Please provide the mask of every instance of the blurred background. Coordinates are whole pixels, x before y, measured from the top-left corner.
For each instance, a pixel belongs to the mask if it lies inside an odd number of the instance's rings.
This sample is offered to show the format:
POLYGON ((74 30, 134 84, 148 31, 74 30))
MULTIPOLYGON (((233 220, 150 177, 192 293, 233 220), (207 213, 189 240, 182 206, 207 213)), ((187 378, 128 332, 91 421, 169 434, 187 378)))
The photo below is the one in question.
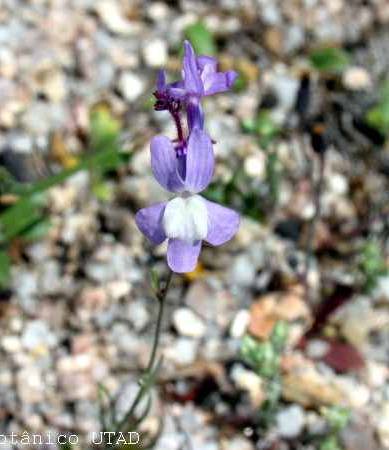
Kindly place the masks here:
POLYGON ((111 409, 120 417, 137 393, 139 375, 148 361, 157 309, 150 287, 150 267, 164 275, 166 247, 151 248, 133 223, 137 209, 168 198, 150 174, 148 141, 158 132, 174 137, 174 125, 166 113, 152 110, 157 69, 166 68, 170 81, 179 77, 183 39, 189 39, 198 53, 217 56, 222 70, 234 69, 240 74, 232 92, 205 100, 206 126, 216 143, 217 171, 205 197, 239 210, 243 217, 236 239, 221 248, 205 248, 195 272, 175 278, 169 293, 161 343, 164 360, 149 416, 141 426, 142 448, 214 450, 368 450, 389 449, 389 245, 388 241, 389 107, 389 3, 385 0, 221 0, 215 1, 27 0, 0 0, 0 433, 75 433, 80 436, 80 448, 89 448, 81 439, 104 428, 99 418, 99 382, 104 385, 105 396, 117 398, 111 409))

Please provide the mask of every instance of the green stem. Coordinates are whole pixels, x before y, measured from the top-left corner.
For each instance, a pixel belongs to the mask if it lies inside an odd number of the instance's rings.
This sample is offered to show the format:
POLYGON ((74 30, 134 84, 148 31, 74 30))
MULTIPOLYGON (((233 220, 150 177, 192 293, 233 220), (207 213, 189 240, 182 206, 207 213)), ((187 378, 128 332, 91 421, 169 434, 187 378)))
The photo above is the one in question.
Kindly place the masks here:
POLYGON ((163 288, 159 287, 159 288, 155 295, 156 295, 159 305, 156 327, 152 349, 147 367, 143 377, 143 383, 139 389, 137 394, 130 408, 118 425, 115 430, 117 434, 126 424, 129 421, 133 418, 135 411, 140 402, 151 387, 152 382, 151 377, 156 364, 156 358, 160 340, 163 315, 164 311, 166 297, 170 286, 173 275, 173 271, 169 271, 167 279, 163 288))

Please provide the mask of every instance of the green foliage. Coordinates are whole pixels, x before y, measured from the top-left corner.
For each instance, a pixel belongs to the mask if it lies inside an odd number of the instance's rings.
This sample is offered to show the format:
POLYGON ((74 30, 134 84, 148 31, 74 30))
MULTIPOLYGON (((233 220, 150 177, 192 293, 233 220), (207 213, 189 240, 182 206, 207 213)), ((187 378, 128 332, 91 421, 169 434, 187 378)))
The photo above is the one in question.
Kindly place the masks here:
POLYGON ((260 144, 262 148, 267 148, 270 143, 278 136, 281 130, 279 126, 275 123, 271 116, 270 112, 267 110, 261 110, 257 116, 254 120, 247 120, 242 123, 243 129, 247 132, 252 133, 258 135, 260 144))
POLYGON ((271 335, 268 340, 258 340, 248 335, 243 338, 241 346, 241 354, 245 362, 251 366, 255 372, 263 379, 266 384, 266 399, 259 412, 260 420, 265 430, 268 427, 273 423, 275 415, 279 407, 279 403, 281 398, 281 382, 280 365, 281 355, 285 347, 288 335, 288 324, 280 320, 274 327, 271 335))
POLYGON ((0 250, 0 288, 3 288, 7 286, 9 280, 10 274, 10 260, 8 254, 5 250, 0 250))
POLYGON ((319 446, 319 450, 343 450, 339 438, 339 434, 347 425, 350 419, 350 410, 346 408, 339 406, 333 406, 331 407, 326 407, 322 408, 322 414, 328 423, 329 431, 321 440, 319 446))
POLYGON ((344 429, 347 425, 350 419, 350 410, 347 408, 339 406, 333 406, 322 409, 322 414, 327 421, 330 428, 333 432, 338 432, 344 429))
POLYGON ((152 289, 154 293, 157 293, 160 289, 160 278, 158 273, 153 267, 150 271, 150 280, 152 289))
POLYGON ((245 174, 243 170, 237 170, 229 181, 225 183, 219 181, 212 183, 207 189, 204 194, 205 197, 210 200, 225 205, 235 207, 241 211, 246 216, 250 217, 255 220, 260 221, 263 219, 263 202, 261 202, 261 195, 257 186, 252 186, 252 180, 245 174))
POLYGON ((241 352, 243 358, 254 370, 259 376, 266 378, 271 378, 276 374, 279 366, 279 355, 276 353, 271 341, 259 341, 250 336, 245 336, 242 343, 241 352))
POLYGON ((92 149, 98 150, 103 148, 106 145, 110 147, 114 146, 118 151, 117 145, 117 141, 119 134, 121 125, 119 121, 113 117, 108 108, 101 107, 93 111, 91 115, 91 133, 90 137, 91 145, 92 149))
POLYGON ((217 50, 214 38, 210 31, 203 22, 198 22, 187 27, 185 31, 185 36, 191 43, 196 53, 202 55, 215 55, 217 50))
MULTIPOLYGON (((2 252, 6 254, 8 245, 13 238, 20 237, 28 241, 44 237, 50 228, 50 222, 46 217, 44 209, 46 202, 45 192, 52 187, 61 183, 77 172, 88 169, 92 175, 92 189, 99 198, 106 201, 112 197, 112 189, 104 182, 103 177, 105 173, 118 167, 124 161, 130 156, 121 153, 118 140, 120 128, 120 124, 106 109, 100 109, 92 114, 91 121, 91 153, 73 167, 65 169, 56 174, 49 176, 34 183, 22 185, 13 180, 6 170, 0 171, 0 185, 3 193, 16 193, 20 196, 14 205, 10 206, 0 213, 0 243, 3 247, 2 252)), ((4 286, 7 281, 9 261, 3 255, 0 265, 0 282, 4 286)))
POLYGON ((389 135, 389 78, 384 82, 380 92, 380 99, 376 105, 369 110, 366 115, 366 120, 368 124, 375 128, 384 135, 387 136, 389 135))
POLYGON ((241 354, 243 358, 254 370, 259 376, 266 378, 271 378, 278 374, 279 368, 280 356, 285 346, 288 334, 288 326, 285 322, 279 321, 275 326, 268 341, 260 341, 251 336, 247 335, 243 338, 241 349, 241 354))
POLYGON ((236 92, 241 92, 245 90, 247 88, 248 82, 247 78, 246 78, 242 73, 238 72, 238 76, 233 86, 233 90, 236 92))
POLYGON ((311 63, 316 69, 320 71, 333 73, 342 72, 350 63, 350 58, 348 54, 343 50, 339 48, 333 47, 326 47, 324 48, 316 49, 310 54, 309 58, 311 63))
POLYGON ((379 277, 386 274, 388 270, 382 251, 381 247, 379 243, 376 239, 372 238, 367 241, 362 248, 359 263, 359 267, 364 277, 364 287, 367 292, 371 291, 376 285, 379 277))
POLYGON ((327 436, 321 441, 319 446, 319 450, 343 450, 342 447, 339 443, 337 436, 332 435, 328 436, 327 436))

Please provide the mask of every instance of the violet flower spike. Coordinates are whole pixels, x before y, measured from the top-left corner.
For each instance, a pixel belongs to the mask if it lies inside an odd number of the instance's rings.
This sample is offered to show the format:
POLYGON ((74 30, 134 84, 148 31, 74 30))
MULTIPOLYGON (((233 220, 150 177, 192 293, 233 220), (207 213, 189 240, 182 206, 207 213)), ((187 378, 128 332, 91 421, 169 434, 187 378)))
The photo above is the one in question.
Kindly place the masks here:
POLYGON ((160 71, 157 82, 157 89, 154 94, 157 99, 155 106, 155 110, 167 110, 172 113, 183 104, 186 108, 188 124, 190 130, 196 127, 204 128, 204 115, 200 101, 204 97, 228 91, 233 86, 238 74, 234 71, 219 72, 217 69, 217 60, 213 57, 201 55, 197 57, 193 48, 189 41, 184 41, 184 53, 182 75, 182 80, 167 84, 164 71, 160 71))
POLYGON ((163 202, 140 210, 136 215, 135 219, 138 227, 153 244, 157 245, 168 239, 167 262, 172 271, 179 273, 191 272, 195 269, 200 252, 203 240, 214 246, 220 245, 230 240, 238 230, 240 218, 235 211, 207 200, 198 194, 209 185, 214 171, 214 157, 211 139, 203 130, 196 128, 190 134, 185 151, 178 155, 171 141, 165 136, 155 136, 151 143, 151 162, 153 174, 163 188, 178 195, 168 202, 163 202))

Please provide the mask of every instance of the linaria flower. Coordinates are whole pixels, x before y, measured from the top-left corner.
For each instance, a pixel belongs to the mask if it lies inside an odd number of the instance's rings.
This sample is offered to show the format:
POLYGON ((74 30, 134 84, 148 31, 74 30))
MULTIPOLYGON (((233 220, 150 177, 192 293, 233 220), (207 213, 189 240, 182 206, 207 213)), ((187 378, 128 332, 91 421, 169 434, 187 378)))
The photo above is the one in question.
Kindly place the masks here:
POLYGON ((200 102, 202 97, 208 96, 228 91, 231 88, 237 77, 237 73, 234 71, 219 72, 217 69, 217 60, 213 57, 201 55, 197 57, 193 48, 189 42, 185 40, 184 45, 185 50, 184 54, 182 74, 182 80, 167 84, 164 70, 159 73, 157 84, 157 89, 154 94, 157 99, 155 106, 155 110, 169 110, 171 113, 184 105, 187 111, 188 125, 191 130, 196 126, 203 128, 204 122, 204 116, 200 102))
POLYGON ((211 139, 203 130, 196 128, 190 134, 185 151, 178 154, 171 141, 165 136, 155 136, 151 143, 151 163, 153 174, 162 187, 169 191, 178 195, 168 202, 163 202, 140 210, 136 215, 136 222, 139 228, 153 244, 157 245, 168 239, 167 262, 172 271, 179 273, 191 272, 195 269, 203 240, 214 246, 220 245, 231 239, 238 229, 239 225, 239 215, 234 211, 207 200, 198 194, 210 184, 214 169, 214 157, 211 139))

